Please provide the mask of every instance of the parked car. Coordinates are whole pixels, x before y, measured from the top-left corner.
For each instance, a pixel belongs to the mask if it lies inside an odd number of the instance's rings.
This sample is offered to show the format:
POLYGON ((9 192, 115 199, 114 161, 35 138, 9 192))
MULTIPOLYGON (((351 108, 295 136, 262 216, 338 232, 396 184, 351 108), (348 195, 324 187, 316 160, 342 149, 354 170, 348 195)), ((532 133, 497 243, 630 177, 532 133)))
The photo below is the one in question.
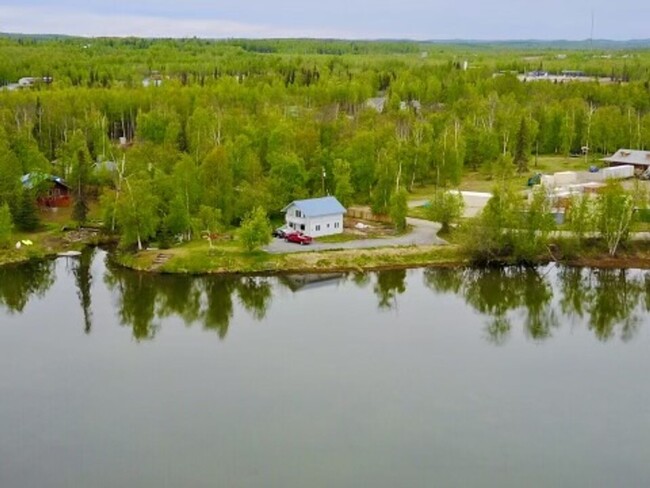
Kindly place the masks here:
POLYGON ((311 244, 313 240, 311 236, 306 235, 301 232, 292 232, 285 235, 285 241, 290 242, 297 243, 301 245, 307 245, 311 244))
POLYGON ((285 238, 288 233, 293 231, 287 227, 282 227, 276 228, 272 233, 273 237, 281 238, 285 238))

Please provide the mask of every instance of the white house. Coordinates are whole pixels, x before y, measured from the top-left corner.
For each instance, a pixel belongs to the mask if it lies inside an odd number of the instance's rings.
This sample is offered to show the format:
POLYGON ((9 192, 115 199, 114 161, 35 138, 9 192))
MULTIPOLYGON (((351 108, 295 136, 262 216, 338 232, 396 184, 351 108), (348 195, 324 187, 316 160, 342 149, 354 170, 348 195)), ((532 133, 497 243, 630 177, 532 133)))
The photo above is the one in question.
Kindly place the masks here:
POLYGON ((343 216, 347 211, 335 197, 329 196, 326 197, 302 200, 297 200, 286 206, 282 211, 287 213, 285 219, 288 227, 300 231, 312 237, 318 237, 341 233, 343 232, 343 216))

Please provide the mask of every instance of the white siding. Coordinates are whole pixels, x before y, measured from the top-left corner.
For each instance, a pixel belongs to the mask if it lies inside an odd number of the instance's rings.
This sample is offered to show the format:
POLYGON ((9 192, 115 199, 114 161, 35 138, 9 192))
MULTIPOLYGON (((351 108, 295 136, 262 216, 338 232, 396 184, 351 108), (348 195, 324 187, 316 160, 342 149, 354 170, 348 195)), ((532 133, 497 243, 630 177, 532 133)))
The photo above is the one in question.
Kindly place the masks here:
POLYGON ((304 232, 313 237, 319 237, 329 235, 338 234, 343 232, 343 217, 342 213, 337 215, 323 216, 309 219, 308 228, 309 230, 304 232))
POLYGON ((299 230, 312 237, 320 237, 328 235, 338 234, 343 232, 343 214, 338 214, 308 218, 296 216, 296 208, 293 206, 286 211, 286 222, 289 227, 299 230))

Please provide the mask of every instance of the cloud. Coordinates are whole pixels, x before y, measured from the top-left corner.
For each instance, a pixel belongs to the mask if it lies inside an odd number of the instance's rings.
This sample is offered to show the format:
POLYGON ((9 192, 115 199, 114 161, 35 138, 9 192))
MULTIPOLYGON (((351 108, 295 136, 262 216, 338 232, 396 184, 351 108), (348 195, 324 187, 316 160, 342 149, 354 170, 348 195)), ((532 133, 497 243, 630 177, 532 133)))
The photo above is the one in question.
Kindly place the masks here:
POLYGON ((647 37, 646 19, 650 16, 650 3, 637 0, 618 0, 616 4, 603 0, 546 0, 542 3, 517 0, 457 0, 451 3, 439 0, 328 0, 322 3, 302 0, 143 0, 60 0, 56 4, 51 0, 0 0, 0 32, 52 33, 88 36, 196 37, 211 38, 243 37, 252 38, 301 37, 364 39, 390 38, 429 39, 582 39, 589 37, 591 29, 591 11, 595 13, 595 37, 621 39, 647 37))
POLYGON ((50 7, 0 7, 0 32, 8 32, 32 34, 40 33, 59 34, 94 37, 124 37, 128 36, 149 37, 254 38, 306 37, 317 38, 354 38, 360 35, 335 29, 312 28, 308 27, 301 28, 240 22, 222 19, 173 18, 153 15, 115 14, 99 14, 77 11, 73 12, 50 7))

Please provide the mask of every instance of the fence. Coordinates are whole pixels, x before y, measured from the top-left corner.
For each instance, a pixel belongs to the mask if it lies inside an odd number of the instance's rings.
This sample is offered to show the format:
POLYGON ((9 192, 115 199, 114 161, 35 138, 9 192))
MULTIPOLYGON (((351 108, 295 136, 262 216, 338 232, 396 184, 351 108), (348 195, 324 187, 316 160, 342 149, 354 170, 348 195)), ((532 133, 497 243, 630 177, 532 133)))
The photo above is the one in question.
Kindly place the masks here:
POLYGON ((351 219, 356 219, 360 220, 373 221, 385 223, 391 223, 391 218, 387 215, 377 215, 373 213, 369 207, 363 207, 358 206, 354 207, 347 208, 346 218, 351 219))

